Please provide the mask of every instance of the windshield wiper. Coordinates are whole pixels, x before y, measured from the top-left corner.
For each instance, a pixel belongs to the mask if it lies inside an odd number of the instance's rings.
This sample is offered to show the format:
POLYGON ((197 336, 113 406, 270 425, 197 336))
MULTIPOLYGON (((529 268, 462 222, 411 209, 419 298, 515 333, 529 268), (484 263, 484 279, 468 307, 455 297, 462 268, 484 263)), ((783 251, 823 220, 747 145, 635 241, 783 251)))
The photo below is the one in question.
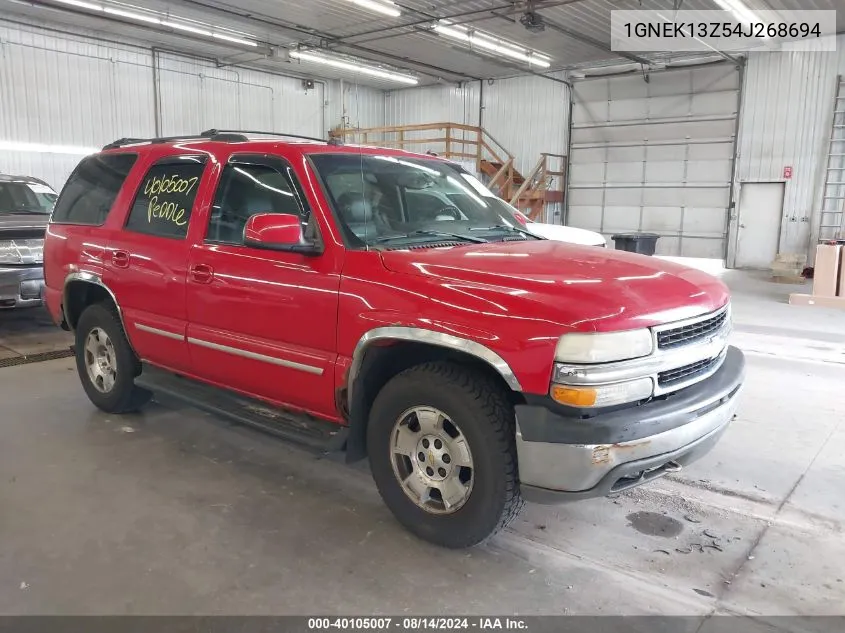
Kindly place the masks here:
POLYGON ((489 241, 483 238, 456 233, 428 230, 417 230, 409 233, 390 236, 386 236, 376 239, 374 243, 384 243, 396 240, 412 238, 418 236, 447 237, 474 243, 485 243, 489 241))
POLYGON ((505 230, 518 233, 527 237, 538 239, 536 236, 525 229, 505 224, 499 224, 487 227, 471 227, 467 230, 474 231, 486 231, 505 230))

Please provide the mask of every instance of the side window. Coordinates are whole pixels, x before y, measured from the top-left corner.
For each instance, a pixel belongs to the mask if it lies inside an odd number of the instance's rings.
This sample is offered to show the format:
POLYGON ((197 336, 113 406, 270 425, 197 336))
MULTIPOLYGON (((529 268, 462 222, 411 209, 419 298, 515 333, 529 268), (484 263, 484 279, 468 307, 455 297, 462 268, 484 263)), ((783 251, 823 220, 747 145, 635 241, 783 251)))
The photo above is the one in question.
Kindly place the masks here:
POLYGON ((123 184, 137 159, 136 154, 101 154, 83 158, 66 183, 56 204, 52 217, 52 222, 61 223, 96 225, 103 224, 123 184))
POLYGON ((257 164, 230 164, 224 168, 212 208, 206 239, 207 241, 231 244, 243 244, 244 230, 248 219, 253 215, 260 213, 275 213, 296 215, 301 217, 307 233, 311 214, 300 206, 300 193, 292 188, 293 174, 287 175, 269 166, 257 164))
POLYGON ((205 165, 204 158, 189 156, 187 157, 169 158, 157 163, 150 168, 140 185, 126 224, 126 230, 167 238, 184 239, 187 233, 190 218, 205 165))

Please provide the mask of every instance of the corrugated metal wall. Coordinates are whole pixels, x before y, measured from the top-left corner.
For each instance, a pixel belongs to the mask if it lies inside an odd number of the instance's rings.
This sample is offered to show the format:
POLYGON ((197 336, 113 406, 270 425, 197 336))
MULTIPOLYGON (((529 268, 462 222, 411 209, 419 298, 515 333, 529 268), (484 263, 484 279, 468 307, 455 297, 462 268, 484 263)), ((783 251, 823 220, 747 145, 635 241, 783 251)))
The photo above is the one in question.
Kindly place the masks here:
POLYGON ((324 136, 326 128, 324 120, 324 83, 316 83, 313 89, 305 90, 301 79, 293 78, 240 68, 217 68, 209 62, 168 55, 157 55, 158 96, 161 120, 161 134, 168 135, 200 131, 211 128, 280 131, 316 136, 324 136))
MULTIPOLYGON (((0 22, 0 140, 85 147, 97 147, 118 137, 151 134, 154 126, 151 68, 152 57, 150 51, 118 47, 80 38, 57 37, 45 31, 8 25, 0 22)), ((38 176, 59 188, 79 159, 80 155, 13 151, 1 151, 0 156, 0 171, 38 176)))
POLYGON ((838 36, 836 52, 754 53, 750 55, 745 69, 734 199, 739 203, 742 181, 761 182, 784 181, 783 167, 792 166, 792 178, 785 181, 784 217, 781 229, 780 251, 795 253, 813 252, 816 239, 820 198, 838 74, 845 74, 845 36, 838 36))
MULTIPOLYGON (((196 133, 212 127, 279 131, 324 137, 328 128, 340 122, 341 110, 339 81, 316 82, 314 89, 305 91, 301 79, 254 70, 230 67, 221 69, 204 60, 153 52, 142 47, 106 43, 84 34, 61 34, 31 26, 0 22, 0 142, 5 141, 96 148, 114 139, 128 136, 149 137, 156 134, 156 109, 160 134, 196 133)), ((59 189, 79 160, 79 154, 3 150, 0 154, 0 171, 38 176, 59 189)), ((351 94, 347 83, 347 114, 362 126, 382 126, 384 119, 384 92, 356 86, 351 94)))
POLYGON ((461 86, 432 86, 387 92, 385 125, 398 125, 440 122, 454 122, 470 125, 479 125, 479 101, 483 98, 482 126, 516 158, 518 168, 526 172, 532 168, 542 152, 565 154, 569 97, 566 85, 534 76, 526 76, 492 81, 466 83, 461 86))
POLYGON ((478 81, 457 86, 429 86, 386 92, 385 126, 429 123, 452 122, 468 125, 478 125, 479 105, 479 86, 478 81))
POLYGON ((327 84, 327 124, 329 129, 341 124, 345 115, 348 119, 347 124, 352 127, 365 128, 383 126, 385 119, 385 91, 363 86, 353 81, 346 81, 330 80, 327 84))

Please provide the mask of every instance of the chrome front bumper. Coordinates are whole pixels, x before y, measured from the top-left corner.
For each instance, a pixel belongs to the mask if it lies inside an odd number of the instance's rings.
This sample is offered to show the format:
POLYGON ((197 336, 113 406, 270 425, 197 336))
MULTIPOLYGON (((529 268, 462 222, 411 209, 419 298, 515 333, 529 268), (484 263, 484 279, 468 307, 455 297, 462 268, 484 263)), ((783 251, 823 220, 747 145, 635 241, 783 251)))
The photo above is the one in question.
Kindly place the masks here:
POLYGON ((516 440, 523 496, 530 501, 548 503, 602 496, 638 485, 688 465, 709 451, 727 427, 734 415, 744 374, 744 357, 738 349, 729 347, 724 363, 712 377, 664 400, 624 409, 586 419, 562 416, 527 405, 517 406, 517 423, 516 440))
POLYGON ((43 304, 44 286, 43 266, 40 264, 31 266, 0 266, 0 309, 7 309, 39 306, 43 304))

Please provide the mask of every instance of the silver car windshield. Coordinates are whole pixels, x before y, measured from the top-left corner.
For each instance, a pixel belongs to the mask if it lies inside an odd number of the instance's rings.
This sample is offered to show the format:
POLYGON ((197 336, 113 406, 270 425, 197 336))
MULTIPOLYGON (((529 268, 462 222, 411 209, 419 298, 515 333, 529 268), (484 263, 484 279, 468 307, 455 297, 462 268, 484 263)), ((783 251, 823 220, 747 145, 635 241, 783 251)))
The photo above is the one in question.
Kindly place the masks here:
POLYGON ((19 181, 0 182, 0 214, 26 214, 49 215, 58 195, 48 187, 42 184, 19 181))
POLYGON ((514 209, 487 189, 477 178, 456 165, 440 160, 371 154, 327 153, 310 155, 323 183, 349 244, 357 247, 398 246, 428 242, 471 243, 508 240, 532 240, 536 238, 525 231, 514 216, 514 209))

